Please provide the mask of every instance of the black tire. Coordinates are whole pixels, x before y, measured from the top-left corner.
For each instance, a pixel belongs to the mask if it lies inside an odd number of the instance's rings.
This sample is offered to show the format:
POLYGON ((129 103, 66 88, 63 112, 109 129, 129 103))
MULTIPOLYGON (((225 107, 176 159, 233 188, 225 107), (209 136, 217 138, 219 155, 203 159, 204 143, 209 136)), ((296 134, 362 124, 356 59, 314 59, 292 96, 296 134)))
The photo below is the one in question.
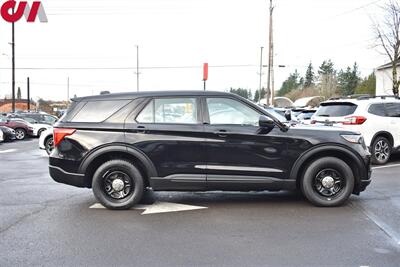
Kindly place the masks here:
POLYGON ((392 146, 390 142, 387 138, 380 136, 378 136, 373 142, 371 148, 372 159, 372 163, 378 165, 382 165, 386 164, 389 160, 392 153, 392 146))
POLYGON ((48 155, 50 155, 54 148, 54 141, 52 136, 51 136, 46 139, 44 144, 45 148, 46 151, 48 155))
POLYGON ((354 175, 350 167, 343 161, 338 158, 332 157, 323 157, 312 162, 306 169, 301 181, 301 189, 305 197, 314 205, 322 207, 333 207, 343 205, 348 200, 354 189, 354 175), (329 188, 324 186, 330 186, 329 188))
POLYGON ((24 140, 26 137, 26 132, 25 130, 21 128, 17 128, 16 130, 15 128, 16 138, 18 140, 24 140))
POLYGON ((106 208, 119 210, 128 209, 141 201, 144 190, 144 183, 143 178, 139 170, 131 163, 125 160, 110 160, 99 167, 94 174, 92 182, 92 190, 97 200, 106 208), (118 191, 114 189, 114 181, 116 180, 123 181, 123 186, 125 188, 118 191), (121 198, 117 198, 115 194, 126 194, 127 195, 121 198))

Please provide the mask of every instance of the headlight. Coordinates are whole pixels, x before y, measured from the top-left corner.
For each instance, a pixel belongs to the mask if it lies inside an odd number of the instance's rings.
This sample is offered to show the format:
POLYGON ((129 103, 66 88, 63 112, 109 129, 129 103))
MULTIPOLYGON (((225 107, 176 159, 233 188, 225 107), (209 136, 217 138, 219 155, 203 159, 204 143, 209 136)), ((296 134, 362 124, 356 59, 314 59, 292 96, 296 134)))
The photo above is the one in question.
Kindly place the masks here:
POLYGON ((354 134, 355 135, 341 135, 343 139, 344 138, 347 141, 351 143, 357 144, 361 144, 365 149, 366 147, 365 142, 363 137, 362 135, 358 135, 354 134))

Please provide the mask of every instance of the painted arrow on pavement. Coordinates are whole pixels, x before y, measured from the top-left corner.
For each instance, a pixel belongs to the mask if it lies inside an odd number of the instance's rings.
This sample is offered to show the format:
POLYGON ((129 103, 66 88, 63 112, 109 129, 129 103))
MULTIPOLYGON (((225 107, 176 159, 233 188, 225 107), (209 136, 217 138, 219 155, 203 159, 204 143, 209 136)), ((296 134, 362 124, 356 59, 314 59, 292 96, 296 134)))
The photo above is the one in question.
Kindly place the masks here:
MULTIPOLYGON (((207 209, 207 207, 189 205, 176 203, 164 202, 155 202, 154 204, 148 205, 137 205, 133 207, 133 209, 140 210, 145 210, 140 214, 143 215, 155 214, 185 211, 207 209)), ((105 207, 98 203, 94 204, 95 205, 90 206, 90 209, 105 209, 105 207)))

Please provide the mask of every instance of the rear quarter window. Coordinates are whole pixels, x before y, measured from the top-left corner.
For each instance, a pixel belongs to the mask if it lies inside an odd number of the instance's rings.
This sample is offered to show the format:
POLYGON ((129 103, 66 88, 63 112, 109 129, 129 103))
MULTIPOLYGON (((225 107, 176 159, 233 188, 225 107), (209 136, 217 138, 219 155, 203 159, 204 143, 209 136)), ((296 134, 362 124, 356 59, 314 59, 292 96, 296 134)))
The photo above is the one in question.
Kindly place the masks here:
POLYGON ((318 110, 315 115, 317 116, 326 117, 339 117, 351 115, 355 112, 358 106, 356 104, 344 102, 343 103, 337 102, 334 102, 330 103, 323 103, 318 110))
POLYGON ((385 109, 385 105, 383 104, 373 104, 369 107, 368 111, 369 113, 374 115, 379 116, 385 117, 386 116, 385 109))
MULTIPOLYGON (((72 111, 75 115, 68 121, 73 122, 82 122, 97 123, 102 122, 106 120, 130 102, 130 100, 114 100, 110 101, 91 101, 87 102, 82 106, 80 110, 76 112, 72 111)), ((79 107, 75 107, 75 109, 77 108, 79 107)))
POLYGON ((385 103, 386 112, 389 117, 400 117, 400 103, 387 103, 386 105, 385 103))

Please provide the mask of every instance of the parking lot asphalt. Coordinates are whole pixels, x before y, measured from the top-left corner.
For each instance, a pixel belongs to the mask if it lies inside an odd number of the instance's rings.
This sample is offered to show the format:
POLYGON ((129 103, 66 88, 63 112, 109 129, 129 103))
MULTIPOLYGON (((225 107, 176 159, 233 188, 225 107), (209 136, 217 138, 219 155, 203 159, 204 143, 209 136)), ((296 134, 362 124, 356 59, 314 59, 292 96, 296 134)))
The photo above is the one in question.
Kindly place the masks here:
POLYGON ((289 192, 233 193, 214 192, 210 193, 153 193, 156 203, 174 203, 198 206, 204 208, 188 211, 142 214, 144 210, 114 211, 90 208, 96 201, 90 190, 77 188, 55 183, 48 175, 48 158, 45 152, 39 150, 36 139, 26 141, 0 144, 0 266, 214 266, 400 266, 400 156, 396 157, 387 167, 373 169, 373 183, 359 196, 353 196, 346 206, 335 208, 318 208, 311 205, 298 194, 289 192))

